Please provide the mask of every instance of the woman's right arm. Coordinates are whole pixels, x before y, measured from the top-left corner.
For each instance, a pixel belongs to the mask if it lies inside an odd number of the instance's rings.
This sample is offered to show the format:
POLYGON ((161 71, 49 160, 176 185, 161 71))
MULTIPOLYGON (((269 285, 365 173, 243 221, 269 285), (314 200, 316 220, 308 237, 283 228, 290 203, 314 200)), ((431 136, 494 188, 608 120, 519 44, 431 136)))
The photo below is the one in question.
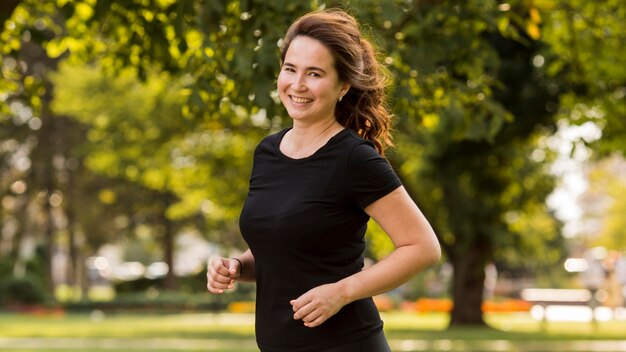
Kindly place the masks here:
POLYGON ((248 282, 256 282, 254 257, 249 249, 236 258, 231 258, 215 257, 210 260, 207 272, 207 288, 210 293, 221 294, 225 290, 234 288, 235 281, 248 282))

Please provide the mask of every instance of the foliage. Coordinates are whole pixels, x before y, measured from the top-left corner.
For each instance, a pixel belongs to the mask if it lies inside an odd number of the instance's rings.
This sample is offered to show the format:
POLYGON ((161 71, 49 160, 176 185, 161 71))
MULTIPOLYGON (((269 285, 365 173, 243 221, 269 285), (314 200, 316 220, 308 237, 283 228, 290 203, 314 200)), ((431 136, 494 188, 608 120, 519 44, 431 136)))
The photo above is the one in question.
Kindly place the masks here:
POLYGON ((41 254, 41 248, 37 248, 35 257, 29 260, 21 259, 16 261, 9 257, 0 257, 0 307, 7 308, 17 308, 30 305, 47 304, 51 302, 51 297, 47 293, 43 279, 45 277, 44 272, 46 268, 47 264, 41 254))
MULTIPOLYGON (((582 229, 589 245, 604 245, 617 250, 625 248, 622 220, 624 207, 621 201, 624 178, 624 174, 615 169, 617 154, 626 155, 626 118, 626 67, 623 63, 624 49, 626 38, 623 19, 626 14, 626 4, 621 1, 610 0, 598 2, 576 1, 558 1, 548 5, 544 14, 544 39, 549 45, 541 56, 546 58, 545 70, 548 75, 557 78, 564 83, 552 89, 563 90, 556 114, 557 118, 581 125, 595 125, 601 129, 601 138, 582 137, 576 142, 591 148, 595 159, 601 161, 588 165, 589 191, 581 198, 581 206, 585 212, 582 229)), ((572 148, 572 155, 577 151, 572 148)))
MULTIPOLYGON (((217 312, 225 310, 229 303, 242 296, 226 296, 228 297, 184 293, 173 291, 165 291, 151 290, 147 291, 124 292, 117 295, 115 299, 104 301, 97 301, 83 300, 74 302, 70 302, 63 305, 64 309, 74 314, 79 314, 96 310, 106 314, 134 314, 138 313, 147 314, 167 314, 185 312, 217 312)), ((244 298, 248 299, 249 295, 244 298)))
POLYGON ((45 290, 40 278, 32 275, 27 275, 23 277, 5 276, 0 282, 0 306, 7 307, 34 304, 41 304, 46 302, 45 290))
POLYGON ((609 0, 598 2, 590 2, 582 0, 568 1, 560 0, 550 4, 546 4, 544 34, 545 41, 549 44, 550 51, 544 54, 546 61, 546 72, 551 75, 565 79, 567 83, 556 88, 564 91, 558 112, 559 117, 581 124, 590 121, 602 128, 602 138, 593 145, 599 156, 606 156, 615 151, 626 153, 626 146, 623 137, 626 133, 626 99, 626 67, 623 63, 624 47, 626 43, 623 20, 626 15, 626 3, 616 0, 609 0))
MULTIPOLYGON (((182 103, 181 86, 165 74, 150 74, 143 83, 131 72, 126 72, 114 77, 103 75, 101 68, 63 66, 54 79, 57 86, 54 109, 59 113, 72 115, 88 126, 90 145, 85 163, 92 170, 109 178, 126 180, 130 183, 161 193, 168 192, 174 194, 179 201, 169 205, 165 211, 171 219, 185 220, 201 213, 209 224, 230 223, 237 216, 241 201, 245 194, 250 165, 250 157, 256 141, 238 133, 216 127, 209 121, 199 129, 190 129, 189 122, 181 114, 182 103)), ((111 189, 101 191, 101 195, 109 203, 121 202, 123 196, 111 189)))
POLYGON ((588 240, 588 247, 601 246, 611 250, 622 251, 626 246, 626 227, 624 216, 626 212, 626 202, 623 196, 626 190, 625 167, 626 163, 622 157, 614 156, 589 165, 587 175, 589 186, 583 197, 585 203, 583 210, 585 214, 584 222, 588 240))
MULTIPOLYGON (((149 291, 158 292, 164 289, 163 280, 162 278, 151 279, 145 278, 140 278, 135 280, 121 281, 115 283, 115 292, 122 294, 136 293, 140 292, 145 293, 149 291)), ((194 293, 201 292, 206 288, 206 273, 202 271, 194 275, 190 275, 179 278, 179 292, 190 294, 194 293)), ((242 286, 238 286, 238 291, 249 293, 250 291, 247 285, 242 286)))

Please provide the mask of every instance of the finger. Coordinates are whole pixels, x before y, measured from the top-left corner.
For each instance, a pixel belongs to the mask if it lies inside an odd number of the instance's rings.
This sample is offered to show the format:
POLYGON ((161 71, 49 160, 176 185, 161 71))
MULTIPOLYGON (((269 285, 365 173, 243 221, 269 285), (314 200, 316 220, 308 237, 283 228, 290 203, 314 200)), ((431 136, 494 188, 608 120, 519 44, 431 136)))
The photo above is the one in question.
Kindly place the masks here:
POLYGON ((232 288, 234 284, 234 282, 230 281, 224 283, 213 279, 208 279, 210 280, 207 280, 208 285, 212 286, 213 288, 220 289, 225 289, 232 288))
POLYGON ((305 321, 304 326, 311 328, 316 327, 320 325, 324 322, 326 321, 326 317, 322 315, 314 320, 314 321, 307 323, 305 321))
POLYGON ((239 262, 240 261, 231 258, 228 262, 228 268, 230 277, 235 278, 237 275, 237 273, 240 273, 239 262))
POLYGON ((302 319, 310 314, 314 311, 315 311, 316 307, 314 304, 307 304, 300 308, 295 311, 294 318, 296 320, 302 319))
POLYGON ((207 273, 207 290, 212 293, 223 293, 223 291, 226 287, 222 284, 216 281, 215 281, 214 277, 211 276, 210 273, 207 273))
POLYGON ((207 277, 207 286, 211 286, 212 288, 224 290, 225 289, 229 289, 234 287, 234 285, 235 281, 231 279, 225 278, 221 277, 207 277))
POLYGON ((220 294, 224 292, 224 288, 216 287, 215 283, 210 280, 209 280, 207 284, 207 290, 212 293, 216 294, 220 294))
POLYGON ((311 323, 323 315, 319 310, 315 310, 309 314, 305 316, 301 319, 304 323, 311 323))
POLYGON ((216 270, 214 267, 209 267, 208 274, 207 272, 207 277, 211 279, 220 283, 227 284, 231 282, 233 280, 227 275, 225 275, 216 270))
POLYGON ((306 293, 296 299, 289 301, 292 306, 293 311, 295 312, 299 309, 308 304, 312 301, 312 298, 309 298, 308 293, 306 293))
POLYGON ((230 273, 228 267, 228 259, 224 258, 220 258, 214 261, 216 262, 212 262, 212 267, 216 273, 218 273, 221 275, 228 277, 230 276, 230 273))
POLYGON ((234 287, 234 282, 229 276, 229 272, 224 266, 224 258, 212 258, 209 263, 207 273, 207 290, 212 293, 223 293, 225 289, 229 289, 234 287))
POLYGON ((219 274, 216 274, 212 276, 213 281, 214 281, 221 284, 225 284, 227 285, 234 282, 235 281, 231 278, 230 277, 219 274))

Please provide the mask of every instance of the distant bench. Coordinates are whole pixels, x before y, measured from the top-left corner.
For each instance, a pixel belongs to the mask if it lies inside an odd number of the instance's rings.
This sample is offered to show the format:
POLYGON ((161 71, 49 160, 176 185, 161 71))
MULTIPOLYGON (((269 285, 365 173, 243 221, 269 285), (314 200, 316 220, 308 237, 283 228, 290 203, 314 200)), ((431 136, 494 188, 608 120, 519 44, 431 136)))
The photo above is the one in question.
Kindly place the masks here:
POLYGON ((532 317, 543 322, 552 321, 578 321, 582 322, 595 321, 596 309, 599 303, 594 299, 592 291, 585 289, 547 289, 532 288, 521 290, 521 298, 525 301, 533 304, 530 313, 532 317))
POLYGON ((553 289, 531 288, 521 290, 521 298, 526 301, 544 306, 557 305, 589 305, 593 297, 591 291, 584 289, 553 289))

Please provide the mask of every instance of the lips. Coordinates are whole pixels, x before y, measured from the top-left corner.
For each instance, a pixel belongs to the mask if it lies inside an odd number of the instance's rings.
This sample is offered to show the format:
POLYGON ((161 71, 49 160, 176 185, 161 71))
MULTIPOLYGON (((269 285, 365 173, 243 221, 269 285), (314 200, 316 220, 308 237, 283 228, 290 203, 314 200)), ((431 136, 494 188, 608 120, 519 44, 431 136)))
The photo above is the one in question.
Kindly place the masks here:
POLYGON ((291 95, 290 98, 293 102, 300 104, 302 104, 309 103, 313 101, 313 99, 306 98, 300 97, 298 97, 291 95))

